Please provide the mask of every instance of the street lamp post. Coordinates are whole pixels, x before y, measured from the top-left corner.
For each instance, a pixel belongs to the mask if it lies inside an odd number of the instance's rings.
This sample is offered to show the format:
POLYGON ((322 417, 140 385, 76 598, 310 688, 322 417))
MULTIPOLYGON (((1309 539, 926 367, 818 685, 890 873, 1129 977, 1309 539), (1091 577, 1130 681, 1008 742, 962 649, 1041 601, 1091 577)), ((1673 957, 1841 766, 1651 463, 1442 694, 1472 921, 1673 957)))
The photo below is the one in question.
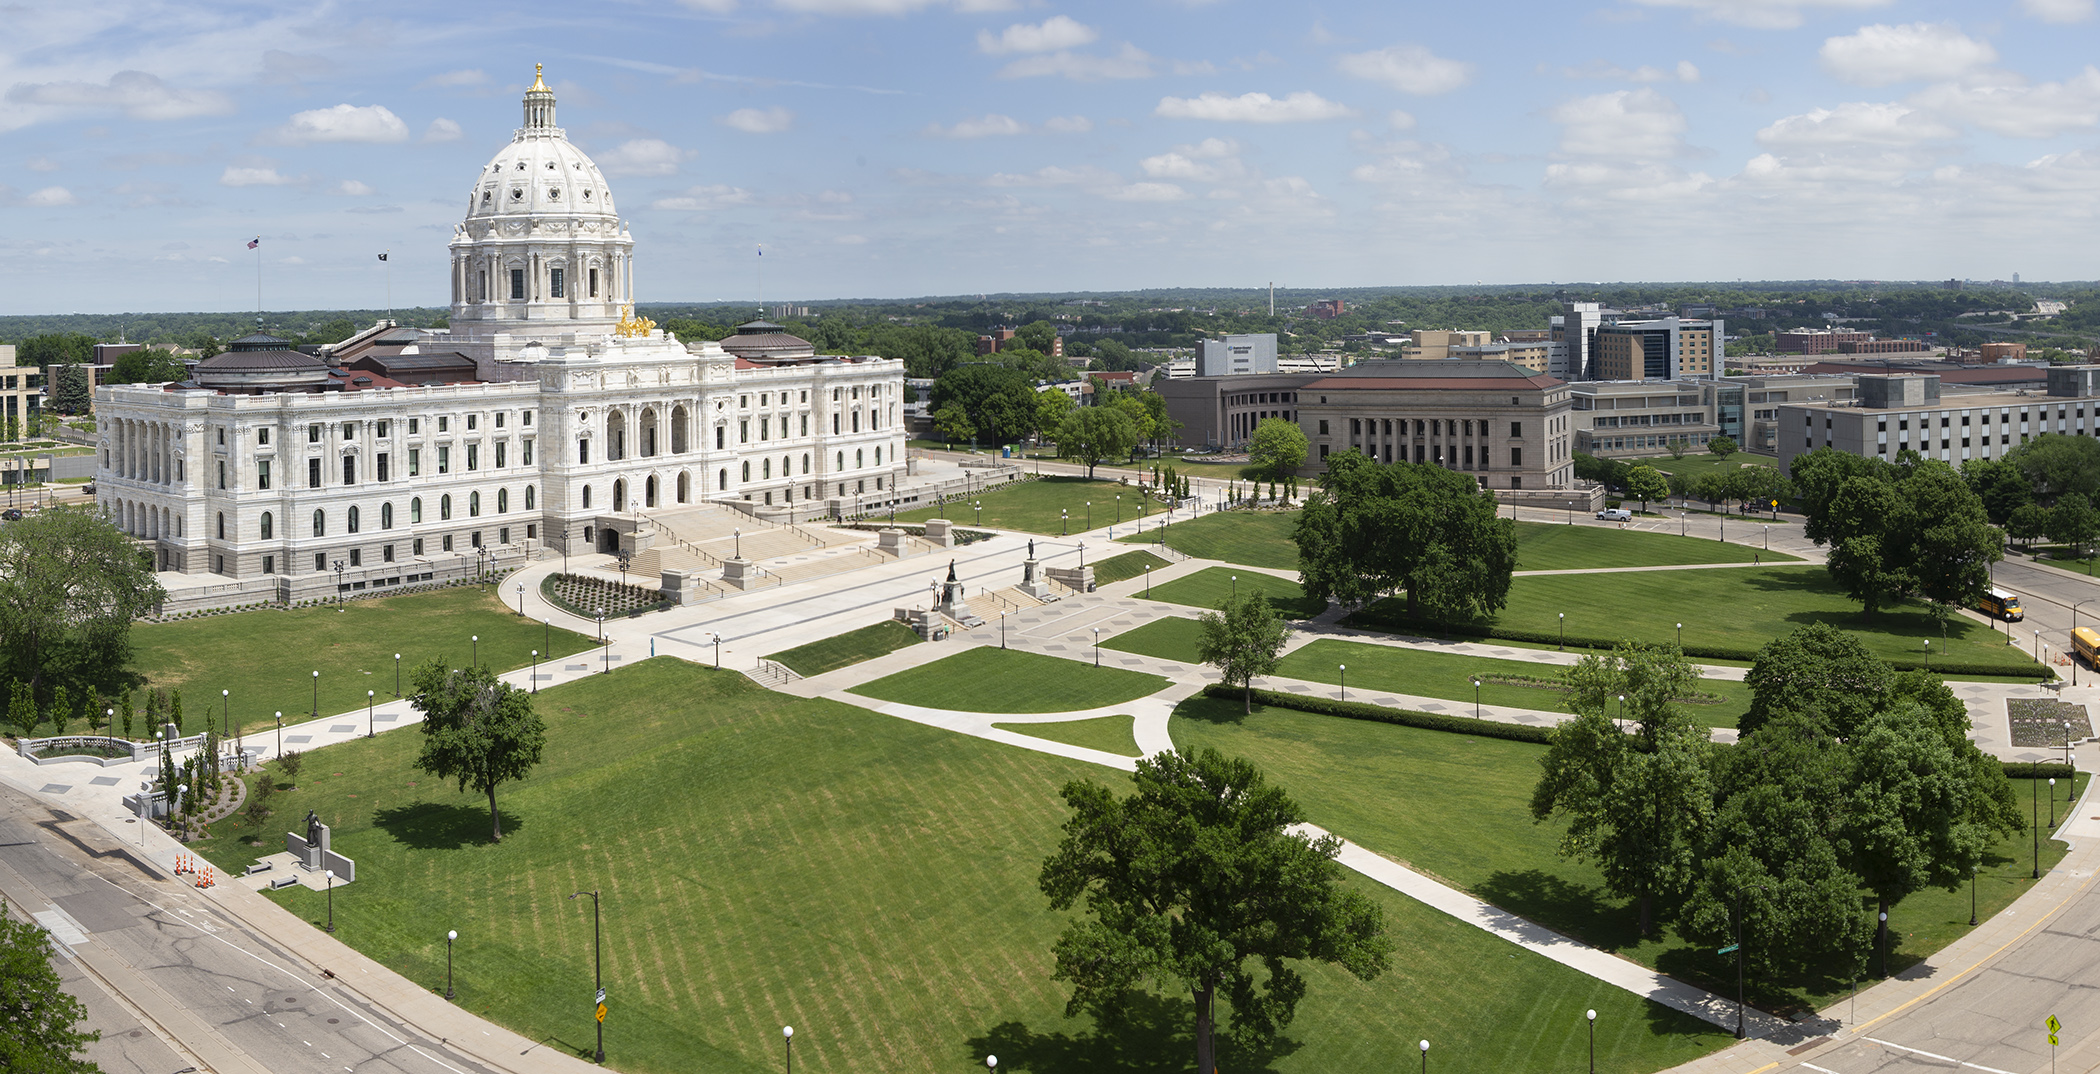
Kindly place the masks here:
POLYGON ((447 939, 447 986, 445 997, 448 1001, 455 999, 455 995, 453 975, 453 946, 458 934, 456 930, 448 930, 447 939))
POLYGON ((1000 630, 1001 650, 1006 649, 1006 627, 1007 611, 1001 610, 1000 630))
POLYGON ((473 665, 478 667, 478 635, 470 635, 471 654, 473 665))
POLYGON ((519 582, 516 586, 516 592, 518 597, 519 607, 518 613, 521 619, 524 615, 523 603, 524 599, 524 584, 519 582))
POLYGON ((1091 500, 1085 501, 1086 513, 1086 529, 1091 530, 1091 500))
POLYGON ((722 636, 717 632, 711 632, 715 653, 715 667, 718 671, 721 666, 721 648, 722 636))
POLYGON ((794 1031, 792 1026, 785 1026, 782 1031, 786 1050, 786 1066, 787 1074, 792 1074, 792 1043, 794 1031))
POLYGON ((395 652, 394 657, 394 661, 396 676, 396 686, 395 695, 397 699, 402 696, 401 689, 400 668, 401 654, 395 652))
POLYGON ((1060 509, 1061 521, 1061 536, 1069 536, 1069 518, 1068 511, 1064 509, 1060 509))
MULTIPOLYGON (((602 934, 600 926, 600 893, 595 889, 587 892, 581 891, 573 893, 569 898, 573 900, 582 894, 589 894, 593 899, 594 939, 594 987, 596 991, 598 1004, 603 1005, 605 993, 602 982, 602 934)), ((601 1065, 604 1061, 603 1034, 603 1020, 597 1019, 597 1048, 594 1060, 601 1065)))
POLYGON ((1338 683, 1340 690, 1340 700, 1346 702, 1346 664, 1338 664, 1338 683))
POLYGON ((281 710, 275 712, 276 740, 276 756, 282 757, 283 753, 282 746, 282 726, 283 714, 281 710))
POLYGON ((1430 1045, 1429 1040, 1423 1039, 1419 1041, 1419 1047, 1421 1055, 1422 1068, 1422 1074, 1427 1074, 1427 1057, 1430 1045))
POLYGON ((313 690, 313 706, 311 715, 315 718, 318 718, 318 683, 320 675, 320 671, 316 670, 312 672, 313 690))
POLYGON ((376 728, 374 712, 374 702, 375 694, 373 690, 368 690, 368 738, 375 737, 376 728))
POLYGON ((2048 781, 2048 786, 2051 792, 2051 816, 2050 827, 2053 829, 2056 825, 2056 804, 2053 791, 2056 780, 2052 776, 2048 781))
POLYGON ((331 934, 335 931, 332 913, 332 890, 334 873, 332 869, 324 870, 324 877, 327 883, 327 922, 325 931, 331 934))
POLYGON ((1682 646, 1682 622, 1676 624, 1676 640, 1677 646, 1681 652, 1682 646))
POLYGON ((1144 567, 1146 584, 1146 597, 1150 599, 1150 582, 1149 578, 1151 567, 1149 564, 1144 567))
POLYGON ((981 500, 973 502, 973 507, 976 514, 975 520, 977 525, 981 528, 981 516, 982 506, 981 500))
POLYGON ((1888 916, 1886 910, 1878 913, 1878 922, 1880 953, 1880 976, 1884 979, 1888 978, 1887 957, 1888 916))
MULTIPOLYGON (((1099 668, 1099 643, 1100 627, 1093 628, 1094 642, 1094 667, 1099 668)), ((2053 810, 2053 791, 2052 793, 2052 812, 2053 810)))
POLYGON ((2039 787, 2038 760, 2031 762, 2030 784, 2031 792, 2031 826, 2034 830, 2033 843, 2033 863, 2031 879, 2039 880, 2039 812, 2036 797, 2039 787))
POLYGON ((1083 572, 1084 566, 1084 558, 1085 544, 1083 541, 1078 543, 1079 561, 1079 567, 1083 572))
POLYGON ((1120 514, 1120 493, 1116 493, 1114 497, 1116 506, 1116 515, 1117 523, 1120 524, 1121 517, 1120 514))
POLYGON ((1565 612, 1558 613, 1559 629, 1559 641, 1558 648, 1563 651, 1565 647, 1565 612))
POLYGON ((230 690, 222 688, 222 707, 223 711, 222 728, 222 738, 231 737, 230 710, 230 690))
POLYGON ((1930 671, 1930 639, 1924 639, 1923 644, 1925 659, 1925 670, 1930 671))
POLYGON ((1972 864, 1971 870, 1972 878, 1972 910, 1969 925, 1973 928, 1977 923, 1977 899, 1976 894, 1978 870, 1978 865, 1972 864))
POLYGON ((2034 658, 2038 663, 2040 660, 2040 632, 2038 629, 2034 631, 2034 658))
POLYGON ((539 651, 536 649, 531 651, 532 661, 532 670, 531 687, 530 692, 536 694, 537 690, 537 666, 539 651))
POLYGON ((332 566, 337 579, 338 612, 342 611, 344 606, 343 598, 344 584, 343 578, 346 565, 343 560, 335 560, 332 566))
POLYGON ((1232 598, 1236 603, 1236 584, 1237 578, 1236 574, 1231 575, 1232 591, 1232 598))
POLYGON ((734 550, 734 554, 735 558, 741 560, 740 527, 733 528, 734 550))
POLYGON ((1476 677, 1471 680, 1476 692, 1476 720, 1481 719, 1481 703, 1480 699, 1481 679, 1476 677))
POLYGON ((605 613, 604 608, 598 608, 595 613, 602 646, 602 673, 609 673, 609 639, 603 628, 605 613))
POLYGON ((1595 1009, 1588 1009, 1586 1015, 1588 1024, 1589 1048, 1589 1064, 1590 1074, 1595 1074, 1594 1031, 1596 1013, 1595 1009))

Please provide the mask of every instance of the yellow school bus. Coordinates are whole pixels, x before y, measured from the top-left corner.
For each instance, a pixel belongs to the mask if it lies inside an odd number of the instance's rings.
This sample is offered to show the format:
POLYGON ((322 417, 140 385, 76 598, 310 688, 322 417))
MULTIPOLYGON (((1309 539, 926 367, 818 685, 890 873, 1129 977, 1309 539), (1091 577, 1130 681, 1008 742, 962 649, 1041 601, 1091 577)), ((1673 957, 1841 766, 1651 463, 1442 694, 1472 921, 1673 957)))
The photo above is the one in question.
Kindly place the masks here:
POLYGON ((2100 668, 2100 634, 2089 628, 2081 627, 2072 631, 2072 640, 2075 657, 2083 661, 2090 667, 2100 668))
POLYGON ((2007 621, 2021 621, 2024 617, 2024 611, 2019 599, 2016 595, 2004 590, 1992 588, 1977 603, 1977 609, 1995 618, 2007 621))

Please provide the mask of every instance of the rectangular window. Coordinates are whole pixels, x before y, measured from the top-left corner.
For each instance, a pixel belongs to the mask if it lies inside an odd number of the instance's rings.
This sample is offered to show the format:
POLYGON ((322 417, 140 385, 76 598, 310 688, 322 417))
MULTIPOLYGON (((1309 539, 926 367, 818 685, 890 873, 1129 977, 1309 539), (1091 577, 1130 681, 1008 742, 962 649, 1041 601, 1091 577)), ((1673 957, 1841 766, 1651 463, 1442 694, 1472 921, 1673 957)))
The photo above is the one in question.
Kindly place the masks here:
POLYGON ((521 465, 533 465, 533 447, 534 441, 530 439, 525 439, 521 441, 521 465))
POLYGON ((408 433, 412 435, 419 433, 420 423, 420 418, 408 418, 408 433))
POLYGON ((478 548, 482 547, 482 531, 473 531, 470 535, 470 547, 478 548))
POLYGON ((356 567, 361 566, 361 549, 353 548, 349 554, 349 566, 356 567))
POLYGON ((382 560, 389 563, 394 561, 394 545, 389 544, 382 547, 382 560))
POLYGON ((578 464, 587 464, 590 460, 589 439, 579 439, 577 443, 578 451, 578 464))
POLYGON ((258 445, 268 445, 270 442, 270 429, 266 427, 257 428, 258 445))
POLYGON ((262 573, 267 574, 274 574, 275 561, 273 556, 265 555, 262 560, 262 573))
POLYGON ((321 479, 321 461, 317 458, 308 459, 309 464, 308 483, 308 488, 320 488, 322 484, 321 479))
POLYGON ((466 417, 467 422, 466 427, 469 431, 477 430, 478 426, 478 414, 468 414, 466 417))
POLYGON ((376 423, 376 428, 375 435, 379 438, 387 438, 390 434, 390 421, 382 420, 376 423))
POLYGON ((479 444, 468 444, 466 450, 466 470, 471 471, 478 470, 479 457, 478 452, 479 444))
POLYGON ((309 424, 308 429, 308 443, 319 443, 321 438, 321 425, 317 424, 309 424))
POLYGON ((1512 447, 1510 453, 1510 465, 1513 467, 1522 467, 1522 448, 1518 447, 1512 447))
POLYGON ((525 271, 521 268, 514 268, 510 270, 511 288, 511 300, 520 302, 526 298, 525 281, 525 271))
POLYGON ((407 476, 412 477, 420 476, 420 448, 411 447, 408 451, 408 472, 407 476))
POLYGON ((437 457, 436 461, 437 473, 441 475, 449 473, 449 447, 440 445, 437 449, 437 457))
POLYGON ((355 441, 356 422, 344 422, 342 428, 342 436, 345 441, 355 441))
POLYGON ((495 413, 494 418, 495 428, 500 429, 504 428, 506 415, 500 411, 495 413))
POLYGON ((521 412, 521 425, 530 427, 533 423, 533 412, 528 410, 521 412))
POLYGON ((749 442, 749 422, 747 418, 739 421, 739 443, 749 442))
POLYGON ((550 269, 550 298, 565 298, 564 277, 564 269, 558 267, 550 269))
POLYGON ((598 296, 598 274, 599 270, 596 268, 591 268, 587 270, 588 297, 594 298, 598 296))
POLYGON ((414 538, 412 541, 412 556, 420 557, 425 554, 424 543, 424 538, 414 538))
POLYGON ((226 487, 226 463, 223 461, 218 462, 217 477, 217 488, 223 491, 226 487))
MULTIPOLYGON (((1318 426, 1318 431, 1320 435, 1327 435, 1329 432, 1329 425, 1327 419, 1320 419, 1318 426)), ((1323 456, 1324 458, 1324 449, 1323 456)))
POLYGON ((495 445, 495 466, 500 469, 506 465, 506 455, 507 441, 498 441, 495 445))
POLYGON ((442 433, 449 431, 449 416, 440 416, 438 419, 437 432, 442 433))
POLYGON ((1510 422, 1510 437, 1521 437, 1522 422, 1510 422))
POLYGON ((383 483, 390 479, 389 470, 389 455, 385 453, 378 453, 375 458, 376 474, 376 480, 383 483))
POLYGON ((314 570, 318 572, 326 572, 326 566, 325 553, 318 552, 314 554, 314 570))
POLYGON ((453 536, 448 534, 441 538, 441 547, 442 551, 449 552, 453 551, 453 536))
POLYGON ((270 461, 259 461, 257 465, 258 489, 267 490, 271 487, 270 482, 270 461))
POLYGON ((356 457, 347 455, 342 458, 343 485, 355 485, 356 463, 356 457))

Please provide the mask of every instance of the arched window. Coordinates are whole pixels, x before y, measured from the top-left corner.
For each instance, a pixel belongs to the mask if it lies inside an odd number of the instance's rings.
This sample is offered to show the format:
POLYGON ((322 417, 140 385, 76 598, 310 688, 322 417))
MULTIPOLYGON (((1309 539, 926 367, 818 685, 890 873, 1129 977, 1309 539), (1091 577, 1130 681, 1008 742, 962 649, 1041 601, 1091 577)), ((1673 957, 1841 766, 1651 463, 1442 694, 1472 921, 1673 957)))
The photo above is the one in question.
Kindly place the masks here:
POLYGON ((882 462, 882 448, 878 446, 874 450, 874 464, 879 467, 882 462))
POLYGON ((836 470, 844 470, 844 458, 843 451, 839 451, 837 454, 836 470))
POLYGON ((225 537, 225 517, 223 512, 217 515, 217 538, 223 540, 225 537))
POLYGON ((263 512, 260 517, 260 535, 263 540, 272 539, 274 527, 272 513, 268 512, 263 512))
POLYGON ((591 490, 590 486, 586 485, 582 487, 582 506, 588 509, 591 505, 591 490))
POLYGON ((855 466, 856 469, 865 467, 865 454, 864 450, 856 449, 855 466))
POLYGON ((762 479, 770 479, 770 458, 761 460, 761 473, 762 479))
POLYGON ((525 487, 524 496, 524 508, 530 510, 534 508, 535 504, 535 486, 529 485, 525 487))
POLYGON ((420 524, 423 520, 423 505, 419 496, 411 499, 409 510, 409 520, 411 524, 420 524))
POLYGON ((793 457, 785 454, 782 459, 782 477, 789 477, 793 475, 793 457))
POLYGON ((313 512, 312 521, 312 535, 317 537, 325 535, 325 514, 323 510, 317 509, 313 512))
POLYGON ((805 453, 802 457, 802 473, 806 475, 811 473, 811 454, 805 453))
POLYGON ((676 498, 679 503, 689 502, 690 496, 690 473, 682 471, 678 474, 676 498))
POLYGON ((727 490, 728 476, 728 471, 725 467, 719 471, 718 480, 718 489, 723 490, 727 490))
POLYGON ((741 463, 741 471, 740 480, 748 483, 751 479, 751 468, 748 460, 741 463))
POLYGON ((354 534, 360 532, 361 510, 356 506, 351 506, 348 510, 346 524, 348 533, 354 534))
POLYGON ((498 488, 496 500, 496 509, 499 514, 507 512, 508 508, 508 494, 507 489, 498 488))
POLYGON ((380 518, 381 530, 390 530, 393 526, 393 510, 391 502, 382 503, 380 518))
POLYGON ((439 516, 441 520, 449 520, 452 516, 452 499, 448 493, 441 497, 440 504, 440 511, 439 516))

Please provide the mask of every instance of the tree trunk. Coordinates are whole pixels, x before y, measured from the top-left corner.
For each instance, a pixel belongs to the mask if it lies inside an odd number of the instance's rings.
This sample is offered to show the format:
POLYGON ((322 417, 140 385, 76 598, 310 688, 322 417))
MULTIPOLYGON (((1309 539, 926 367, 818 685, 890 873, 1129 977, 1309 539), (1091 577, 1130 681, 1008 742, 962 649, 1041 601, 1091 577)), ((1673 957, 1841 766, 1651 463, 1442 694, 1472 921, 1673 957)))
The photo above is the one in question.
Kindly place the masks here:
POLYGON ((1243 710, 1245 714, 1251 715, 1251 676, 1243 685, 1243 710))
POLYGON ((487 794, 491 811, 492 831, 492 841, 500 843, 502 836, 500 821, 500 815, 497 809, 495 787, 492 783, 487 789, 487 794))
POLYGON ((1213 1008, 1215 993, 1215 988, 1201 988, 1194 991, 1196 1014, 1195 1039, 1197 1055, 1197 1074, 1213 1074, 1216 1069, 1216 1063, 1213 1036, 1214 1022, 1213 1008))
POLYGON ((1652 895, 1644 891, 1637 900, 1638 912, 1639 935, 1646 937, 1650 935, 1652 930, 1652 895))

